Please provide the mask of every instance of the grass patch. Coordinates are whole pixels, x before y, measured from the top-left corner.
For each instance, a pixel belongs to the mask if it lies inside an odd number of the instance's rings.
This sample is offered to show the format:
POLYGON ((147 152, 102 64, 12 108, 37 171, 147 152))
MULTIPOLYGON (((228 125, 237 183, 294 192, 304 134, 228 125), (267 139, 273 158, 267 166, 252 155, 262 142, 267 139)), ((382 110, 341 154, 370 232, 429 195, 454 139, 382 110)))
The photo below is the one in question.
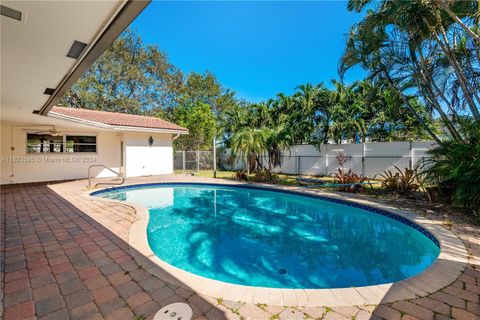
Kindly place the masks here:
POLYGON ((255 305, 264 311, 266 311, 266 309, 267 305, 265 304, 258 303, 255 305))
MULTIPOLYGON (((323 180, 327 181, 327 183, 334 183, 333 177, 326 176, 322 177, 305 175, 300 175, 278 174, 279 180, 276 184, 280 185, 297 187, 300 186, 310 186, 315 185, 315 183, 311 183, 305 184, 304 182, 300 182, 295 178, 300 177, 311 178, 323 180)), ((188 171, 179 170, 175 170, 174 173, 177 174, 187 174, 192 173, 196 176, 201 177, 213 178, 214 174, 213 170, 202 170, 198 171, 192 170, 188 171)), ((234 175, 235 171, 217 171, 216 179, 221 179, 232 180, 234 175)), ((311 189, 315 189, 334 190, 336 187, 308 187, 311 189)), ((377 183, 378 184, 372 184, 373 189, 381 189, 381 185, 377 183)), ((366 186, 366 191, 371 190, 371 186, 366 186)), ((247 177, 252 178, 256 175, 251 174, 247 177)), ((369 180, 369 182, 373 182, 376 180, 369 180)))
MULTIPOLYGON (((202 177, 213 178, 214 174, 214 170, 199 170, 201 171, 189 170, 184 171, 182 170, 174 170, 175 175, 176 174, 188 174, 192 173, 196 176, 202 177)), ((217 171, 217 178, 220 179, 232 179, 233 173, 234 175, 234 171, 217 171)))

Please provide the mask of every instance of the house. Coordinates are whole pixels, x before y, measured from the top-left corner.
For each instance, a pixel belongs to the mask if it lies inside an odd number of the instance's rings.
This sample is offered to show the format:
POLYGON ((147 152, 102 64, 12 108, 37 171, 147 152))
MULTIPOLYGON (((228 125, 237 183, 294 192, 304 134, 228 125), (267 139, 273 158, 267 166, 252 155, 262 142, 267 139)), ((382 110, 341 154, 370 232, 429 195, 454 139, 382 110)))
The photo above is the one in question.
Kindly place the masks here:
POLYGON ((181 134, 189 133, 186 129, 158 118, 93 110, 68 108, 55 106, 48 113, 49 124, 27 124, 1 123, 1 184, 87 178, 89 166, 96 165, 92 173, 97 177, 115 176, 112 170, 128 177, 173 173, 173 158, 172 141, 181 134))
POLYGON ((148 1, 113 0, 109 1, 2 1, 0 6, 1 22, 1 46, 0 174, 1 184, 20 183, 85 178, 91 165, 97 165, 92 173, 99 177, 114 175, 107 167, 128 177, 136 176, 172 173, 173 169, 172 141, 180 134, 187 134, 186 129, 156 118, 79 109, 71 109, 55 106, 70 87, 112 43, 149 3, 148 1))

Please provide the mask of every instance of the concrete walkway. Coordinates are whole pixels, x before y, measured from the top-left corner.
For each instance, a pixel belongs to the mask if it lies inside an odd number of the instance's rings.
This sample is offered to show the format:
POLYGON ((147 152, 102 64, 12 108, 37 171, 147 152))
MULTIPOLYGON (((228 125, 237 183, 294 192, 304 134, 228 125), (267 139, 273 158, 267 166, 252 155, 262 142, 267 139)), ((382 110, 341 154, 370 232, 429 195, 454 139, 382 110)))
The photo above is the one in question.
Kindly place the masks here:
MULTIPOLYGON (((225 301, 200 295, 191 290, 176 286, 152 276, 130 256, 128 241, 129 229, 135 219, 135 209, 123 204, 107 204, 85 196, 86 180, 59 183, 1 186, 2 230, 4 234, 1 275, 2 279, 2 310, 4 320, 19 319, 150 319, 157 310, 168 303, 186 301, 193 307, 195 319, 392 319, 480 319, 480 228, 460 221, 453 224, 452 231, 463 240, 469 252, 469 263, 463 274, 455 281, 441 290, 423 298, 378 305, 310 308, 270 306, 266 304, 253 305, 234 301, 225 301)), ((185 180, 186 176, 173 176, 130 179, 127 183, 149 182, 174 179, 185 180)), ((427 217, 441 224, 443 218, 432 213, 427 217)), ((207 179, 187 177, 196 180, 207 179)))

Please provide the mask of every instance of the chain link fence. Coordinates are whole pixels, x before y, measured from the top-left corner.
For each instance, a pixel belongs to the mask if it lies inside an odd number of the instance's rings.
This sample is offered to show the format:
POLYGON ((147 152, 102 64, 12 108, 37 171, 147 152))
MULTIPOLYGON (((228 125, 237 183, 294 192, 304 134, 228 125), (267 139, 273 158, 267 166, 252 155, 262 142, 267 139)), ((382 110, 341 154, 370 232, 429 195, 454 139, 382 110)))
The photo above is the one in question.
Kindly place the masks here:
POLYGON ((213 170, 214 166, 213 159, 213 151, 176 151, 174 154, 174 170, 193 171, 209 170, 213 170))

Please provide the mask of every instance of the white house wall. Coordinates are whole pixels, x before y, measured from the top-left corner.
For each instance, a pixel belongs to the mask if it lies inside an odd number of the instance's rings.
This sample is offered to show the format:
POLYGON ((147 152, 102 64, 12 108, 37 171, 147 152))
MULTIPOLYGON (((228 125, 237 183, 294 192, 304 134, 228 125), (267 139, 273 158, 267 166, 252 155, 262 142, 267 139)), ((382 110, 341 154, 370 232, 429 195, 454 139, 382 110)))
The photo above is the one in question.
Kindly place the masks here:
MULTIPOLYGON (((26 152, 26 129, 39 129, 35 127, 13 125, 9 123, 2 122, 0 126, 1 127, 0 152, 1 167, 0 172, 1 184, 34 182, 63 180, 87 178, 88 174, 88 167, 93 164, 103 164, 117 171, 119 170, 121 152, 120 148, 121 134, 115 132, 101 131, 95 132, 95 128, 88 132, 88 134, 93 134, 97 135, 97 153, 68 153, 46 154, 34 154, 26 152), (11 149, 12 145, 14 148, 13 152, 11 149)), ((95 177, 105 177, 113 175, 108 170, 97 169, 92 171, 95 177)), ((81 131, 66 132, 67 133, 78 134, 86 133, 81 131)))
POLYGON ((151 133, 125 132, 124 135, 125 157, 125 169, 127 177, 144 176, 150 175, 169 174, 173 174, 173 160, 172 135, 164 133, 151 133), (152 136, 153 140, 152 146, 149 145, 149 137, 152 136))

